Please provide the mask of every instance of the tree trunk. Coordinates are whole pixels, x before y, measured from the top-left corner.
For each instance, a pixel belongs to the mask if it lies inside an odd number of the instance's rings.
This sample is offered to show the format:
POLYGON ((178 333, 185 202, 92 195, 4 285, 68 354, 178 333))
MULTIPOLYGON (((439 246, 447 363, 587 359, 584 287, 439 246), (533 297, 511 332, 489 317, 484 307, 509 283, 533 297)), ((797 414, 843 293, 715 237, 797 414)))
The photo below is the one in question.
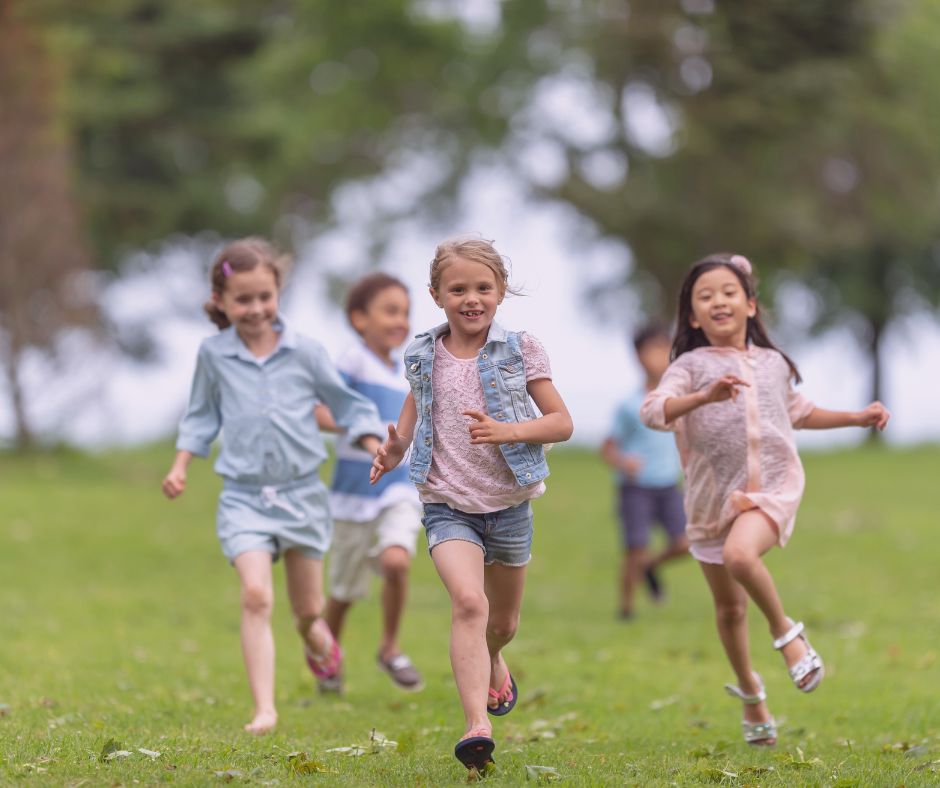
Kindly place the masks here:
MULTIPOLYGON (((885 329, 885 325, 877 321, 870 321, 869 353, 872 373, 870 394, 872 401, 882 401, 883 373, 881 346, 885 329)), ((880 443, 882 438, 881 432, 874 428, 869 431, 868 439, 870 443, 880 443)))
POLYGON ((14 448, 18 451, 23 451, 31 447, 33 443, 33 437, 25 410, 24 392, 21 385, 20 374, 21 353, 12 349, 5 365, 6 373, 14 419, 14 448))

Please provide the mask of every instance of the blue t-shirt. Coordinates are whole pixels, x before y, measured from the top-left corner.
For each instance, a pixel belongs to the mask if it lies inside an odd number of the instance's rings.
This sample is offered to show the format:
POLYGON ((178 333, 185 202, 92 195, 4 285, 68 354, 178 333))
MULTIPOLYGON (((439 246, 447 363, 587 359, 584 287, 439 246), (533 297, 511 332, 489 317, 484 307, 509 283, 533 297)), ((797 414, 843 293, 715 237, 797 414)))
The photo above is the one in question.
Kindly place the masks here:
MULTIPOLYGON (((354 445, 342 434, 336 444, 337 460, 331 491, 331 510, 336 519, 364 522, 376 519, 383 509, 402 501, 418 502, 416 487, 408 480, 407 462, 385 475, 374 486, 369 483, 372 455, 354 445)), ((362 395, 375 404, 384 423, 397 423, 403 404, 410 389, 400 361, 390 366, 360 341, 347 349, 337 361, 337 368, 350 389, 362 395)), ((386 429, 382 437, 388 437, 386 429)))
MULTIPOLYGON (((649 429, 640 420, 640 408, 645 397, 645 391, 640 391, 624 400, 616 410, 611 436, 622 453, 637 456, 641 463, 640 471, 630 482, 639 486, 650 487, 665 487, 675 485, 679 480, 681 467, 673 433, 649 429)), ((628 481, 623 475, 617 472, 621 481, 628 481)))

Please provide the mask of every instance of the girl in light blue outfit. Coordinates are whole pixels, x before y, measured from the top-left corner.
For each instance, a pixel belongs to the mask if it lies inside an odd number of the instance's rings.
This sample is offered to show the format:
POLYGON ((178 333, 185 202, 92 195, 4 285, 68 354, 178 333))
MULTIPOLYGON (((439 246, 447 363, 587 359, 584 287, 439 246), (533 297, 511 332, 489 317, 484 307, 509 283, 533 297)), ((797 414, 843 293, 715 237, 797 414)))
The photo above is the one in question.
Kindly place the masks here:
POLYGON ((212 295, 205 310, 222 331, 200 345, 189 405, 180 425, 176 458, 162 485, 165 495, 172 500, 185 491, 187 467, 193 456, 207 457, 212 442, 225 426, 225 440, 214 468, 225 480, 218 507, 217 528, 223 552, 238 572, 241 584, 241 643, 254 704, 253 718, 244 728, 253 734, 265 734, 276 725, 277 716, 274 700, 274 645, 270 619, 273 604, 272 563, 284 554, 288 594, 308 664, 318 678, 335 674, 341 661, 340 649, 322 618, 322 559, 330 543, 332 529, 326 488, 319 479, 318 468, 327 456, 314 416, 314 403, 324 401, 349 437, 374 454, 384 427, 373 404, 346 386, 319 342, 291 331, 277 311, 281 275, 275 250, 263 239, 246 238, 226 246, 217 257, 211 271, 212 295))

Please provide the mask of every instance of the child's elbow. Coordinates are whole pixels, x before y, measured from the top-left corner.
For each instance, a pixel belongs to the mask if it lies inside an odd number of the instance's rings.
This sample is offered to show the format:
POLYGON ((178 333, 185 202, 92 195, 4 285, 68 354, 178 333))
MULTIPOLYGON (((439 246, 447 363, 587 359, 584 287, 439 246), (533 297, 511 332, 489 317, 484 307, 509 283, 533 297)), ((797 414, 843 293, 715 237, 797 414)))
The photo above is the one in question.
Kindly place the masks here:
POLYGON ((559 429, 559 443, 570 439, 573 433, 573 422, 569 414, 567 413, 563 415, 559 429))

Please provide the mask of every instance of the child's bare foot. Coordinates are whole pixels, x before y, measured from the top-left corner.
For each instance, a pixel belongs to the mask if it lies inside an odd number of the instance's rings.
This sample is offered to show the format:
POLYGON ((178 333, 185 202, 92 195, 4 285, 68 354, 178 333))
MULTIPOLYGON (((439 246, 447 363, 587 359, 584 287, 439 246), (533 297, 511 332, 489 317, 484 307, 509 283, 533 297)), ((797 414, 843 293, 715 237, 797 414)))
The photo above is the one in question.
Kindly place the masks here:
POLYGON ((491 691, 488 695, 488 705, 490 709, 497 709, 501 705, 501 701, 499 693, 508 687, 509 677, 509 670, 500 653, 491 666, 490 687, 491 691))
POLYGON ((254 735, 263 735, 268 733, 276 726, 277 720, 277 713, 272 710, 270 711, 257 712, 251 722, 244 726, 244 730, 254 735))

